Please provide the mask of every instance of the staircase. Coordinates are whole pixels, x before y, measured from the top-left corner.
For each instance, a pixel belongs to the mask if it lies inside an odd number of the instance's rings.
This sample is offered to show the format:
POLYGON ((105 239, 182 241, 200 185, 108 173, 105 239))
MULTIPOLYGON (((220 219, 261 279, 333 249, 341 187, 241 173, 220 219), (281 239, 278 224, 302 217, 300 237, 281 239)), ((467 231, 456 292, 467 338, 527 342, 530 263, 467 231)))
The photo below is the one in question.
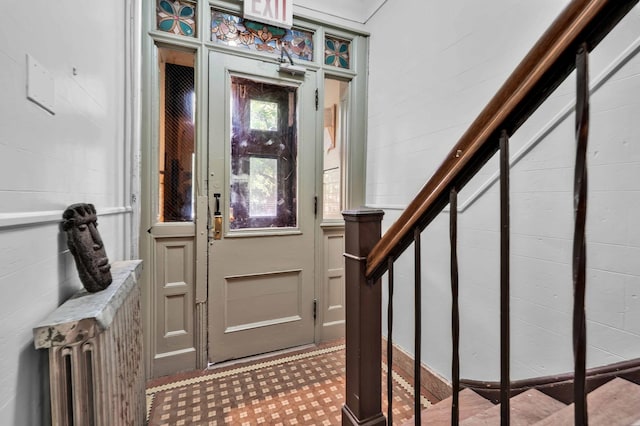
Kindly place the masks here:
MULTIPOLYGON (((616 426, 640 425, 640 385, 621 378, 615 378, 587 394, 589 425, 616 426)), ((574 404, 567 405, 535 389, 532 389, 510 398, 511 425, 518 426, 532 425, 541 426, 551 426, 574 425, 574 404)), ((500 425, 500 404, 495 405, 469 388, 459 392, 459 424, 465 426, 500 425)), ((423 411, 421 417, 421 425, 448 425, 451 421, 451 410, 452 396, 423 411)), ((404 425, 412 425, 416 422, 413 418, 404 425)))
MULTIPOLYGON (((393 422, 393 393, 388 391, 387 418, 381 411, 379 374, 381 366, 380 338, 382 333, 382 276, 387 275, 387 364, 390 370, 393 364, 393 298, 395 286, 413 286, 414 375, 415 424, 455 425, 497 424, 510 425, 510 417, 514 424, 573 425, 640 425, 640 387, 622 378, 599 381, 600 386, 591 387, 587 380, 587 320, 585 304, 587 289, 587 149, 589 136, 590 104, 589 54, 598 44, 640 0, 572 0, 533 47, 447 155, 440 166, 402 213, 381 237, 383 210, 362 209, 343 212, 345 223, 346 333, 346 393, 342 425, 382 426, 393 422), (511 379, 511 309, 510 263, 511 255, 510 164, 509 140, 537 109, 575 69, 575 127, 574 214, 572 279, 573 295, 572 312, 573 365, 570 406, 538 391, 529 390, 519 394, 511 379), (499 298, 494 303, 499 311, 500 363, 499 402, 498 406, 471 390, 460 391, 460 321, 458 245, 458 194, 494 155, 499 161, 499 214, 500 254, 499 298), (444 210, 448 205, 451 302, 451 377, 452 399, 441 402, 422 413, 420 403, 422 348, 422 303, 423 259, 430 260, 422 251, 422 233, 444 210), (394 265, 410 246, 414 250, 413 274, 402 264, 396 281, 394 265)), ((393 388, 389 374, 387 388, 393 388)), ((429 344, 440 344, 432 339, 429 344)))

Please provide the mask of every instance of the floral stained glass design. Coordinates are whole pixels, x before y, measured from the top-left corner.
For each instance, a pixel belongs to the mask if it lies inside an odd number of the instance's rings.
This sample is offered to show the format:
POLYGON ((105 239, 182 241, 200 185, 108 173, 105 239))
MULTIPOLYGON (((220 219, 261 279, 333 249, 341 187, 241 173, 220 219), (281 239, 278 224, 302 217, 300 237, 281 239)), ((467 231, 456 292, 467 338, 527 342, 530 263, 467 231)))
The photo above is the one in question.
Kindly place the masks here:
POLYGON ((196 11, 196 7, 195 2, 180 0, 171 1, 169 0, 159 0, 157 4, 157 24, 159 30, 179 35, 195 37, 196 31, 196 25, 195 21, 196 11))
POLYGON ((247 20, 239 16, 225 13, 221 11, 212 10, 211 29, 211 41, 225 45, 239 47, 250 50, 273 53, 281 56, 283 45, 293 59, 297 59, 309 61, 313 61, 313 33, 305 31, 292 29, 286 29, 247 20))
POLYGON ((350 43, 351 42, 330 37, 326 37, 325 42, 325 64, 347 69, 350 69, 350 43))

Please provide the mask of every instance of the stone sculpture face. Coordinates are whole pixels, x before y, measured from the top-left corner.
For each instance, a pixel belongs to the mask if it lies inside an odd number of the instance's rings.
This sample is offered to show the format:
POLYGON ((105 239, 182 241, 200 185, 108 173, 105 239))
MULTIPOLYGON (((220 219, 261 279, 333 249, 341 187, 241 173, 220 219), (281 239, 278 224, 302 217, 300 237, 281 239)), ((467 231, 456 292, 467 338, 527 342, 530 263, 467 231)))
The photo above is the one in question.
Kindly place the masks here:
POLYGON ((109 262, 103 243, 97 228, 97 217, 95 208, 92 204, 78 203, 70 206, 63 212, 63 229, 67 236, 67 244, 74 258, 81 282, 87 291, 96 292, 104 289, 110 285, 112 281, 109 262))

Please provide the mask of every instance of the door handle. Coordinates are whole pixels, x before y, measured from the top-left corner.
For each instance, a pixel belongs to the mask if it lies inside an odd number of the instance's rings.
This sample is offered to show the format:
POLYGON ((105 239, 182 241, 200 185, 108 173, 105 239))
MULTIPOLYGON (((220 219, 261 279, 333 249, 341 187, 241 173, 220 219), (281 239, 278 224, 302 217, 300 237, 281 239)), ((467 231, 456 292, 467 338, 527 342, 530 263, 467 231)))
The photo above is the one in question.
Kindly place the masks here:
POLYGON ((214 223, 213 225, 214 231, 213 240, 220 240, 222 235, 222 215, 220 209, 220 201, 221 193, 214 193, 213 195, 215 199, 215 206, 216 206, 214 214, 214 223))

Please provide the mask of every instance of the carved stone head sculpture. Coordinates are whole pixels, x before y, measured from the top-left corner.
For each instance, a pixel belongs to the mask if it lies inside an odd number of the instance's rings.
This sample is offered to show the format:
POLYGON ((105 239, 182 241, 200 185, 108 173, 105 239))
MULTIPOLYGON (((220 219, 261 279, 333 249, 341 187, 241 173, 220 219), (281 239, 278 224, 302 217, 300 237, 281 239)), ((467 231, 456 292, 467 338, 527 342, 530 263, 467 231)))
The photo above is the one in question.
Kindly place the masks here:
POLYGON ((97 219, 96 210, 93 204, 80 203, 69 206, 63 213, 63 222, 62 226, 67 236, 67 244, 74 258, 81 282, 87 291, 94 292, 106 289, 112 282, 111 269, 102 240, 97 229, 97 219))

